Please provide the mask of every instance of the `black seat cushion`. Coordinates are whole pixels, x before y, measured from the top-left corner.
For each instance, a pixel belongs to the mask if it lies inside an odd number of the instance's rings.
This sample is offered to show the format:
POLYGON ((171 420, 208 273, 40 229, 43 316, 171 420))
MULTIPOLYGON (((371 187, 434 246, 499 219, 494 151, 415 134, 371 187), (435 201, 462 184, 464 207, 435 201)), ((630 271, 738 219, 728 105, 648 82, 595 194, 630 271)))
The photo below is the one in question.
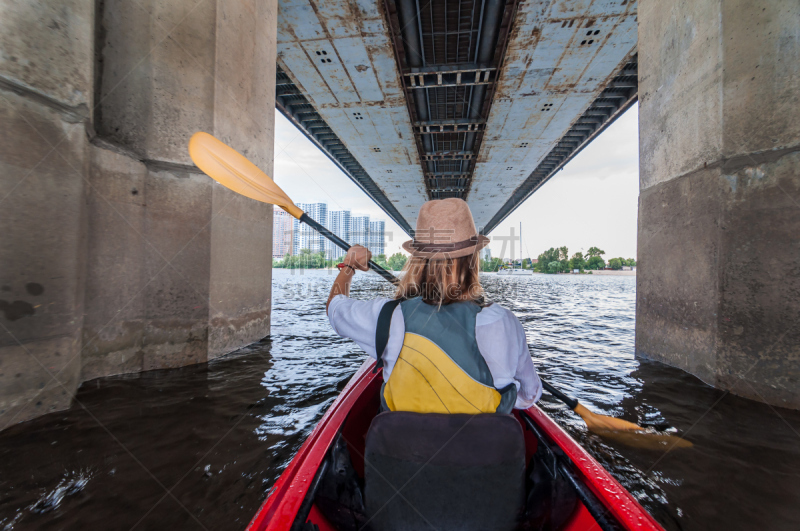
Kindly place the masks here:
POLYGON ((437 529, 442 530, 513 530, 524 504, 525 446, 521 426, 513 416, 494 414, 468 415, 424 414, 405 412, 388 412, 375 416, 366 438, 365 491, 366 508, 370 528, 377 531, 437 529))

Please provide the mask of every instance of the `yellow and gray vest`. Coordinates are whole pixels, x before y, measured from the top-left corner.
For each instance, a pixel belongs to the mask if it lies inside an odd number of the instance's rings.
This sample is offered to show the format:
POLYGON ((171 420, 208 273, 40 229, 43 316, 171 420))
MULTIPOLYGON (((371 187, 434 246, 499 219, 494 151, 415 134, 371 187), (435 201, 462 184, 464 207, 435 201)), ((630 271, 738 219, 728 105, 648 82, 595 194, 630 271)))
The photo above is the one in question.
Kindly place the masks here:
MULTIPOLYGON (((482 413, 510 413, 516 401, 516 387, 513 383, 500 390, 495 388, 492 375, 478 347, 475 337, 476 318, 482 307, 470 301, 440 306, 425 304, 420 297, 399 302, 405 323, 405 335, 401 352, 388 380, 382 385, 381 400, 384 408, 393 411, 409 411, 423 413, 477 414, 482 413)), ((379 317, 376 338, 376 348, 379 355, 378 366, 382 366, 382 355, 387 344, 391 315, 399 301, 391 301, 384 306, 379 317)))

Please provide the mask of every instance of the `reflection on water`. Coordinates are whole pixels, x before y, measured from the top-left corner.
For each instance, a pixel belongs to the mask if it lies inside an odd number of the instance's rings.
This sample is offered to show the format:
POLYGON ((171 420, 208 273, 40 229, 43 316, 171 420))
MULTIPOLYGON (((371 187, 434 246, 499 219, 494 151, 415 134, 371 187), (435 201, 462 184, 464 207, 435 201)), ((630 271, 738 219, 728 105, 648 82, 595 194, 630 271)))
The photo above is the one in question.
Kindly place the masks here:
MULTIPOLYGON (((51 414, 0 432, 0 529, 242 529, 253 515, 273 483, 316 422, 364 358, 357 346, 332 334, 324 315, 324 302, 332 278, 326 271, 298 272, 274 270, 273 337, 225 359, 198 366, 90 381, 80 388, 77 404, 68 411, 51 414)), ((523 322, 538 370, 554 385, 574 395, 594 411, 635 421, 674 426, 696 446, 668 453, 626 447, 587 432, 580 418, 546 395, 540 404, 627 487, 667 529, 799 529, 800 521, 800 413, 772 408, 719 392, 676 369, 634 359, 635 277, 567 276, 498 277, 490 274, 483 277, 489 299, 508 306, 523 322)), ((389 285, 374 275, 358 275, 352 295, 361 299, 389 293, 389 285)))

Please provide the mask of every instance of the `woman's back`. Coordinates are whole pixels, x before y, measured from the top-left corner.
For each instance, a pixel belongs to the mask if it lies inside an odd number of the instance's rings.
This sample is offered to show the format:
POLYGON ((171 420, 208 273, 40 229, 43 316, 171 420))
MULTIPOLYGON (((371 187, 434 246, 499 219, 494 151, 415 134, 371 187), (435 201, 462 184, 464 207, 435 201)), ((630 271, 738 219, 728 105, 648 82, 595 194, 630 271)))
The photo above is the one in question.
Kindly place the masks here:
POLYGON ((412 255, 399 281, 394 300, 354 301, 348 298, 350 279, 356 270, 366 270, 370 252, 357 245, 349 250, 328 300, 328 313, 331 324, 339 335, 353 339, 383 366, 385 383, 381 394, 384 407, 389 410, 428 413, 509 413, 514 406, 527 408, 540 398, 541 385, 533 365, 522 326, 510 311, 497 307, 484 308, 476 302, 484 300, 479 278, 479 251, 488 244, 488 238, 478 233, 468 206, 462 199, 450 199, 427 201, 420 210, 414 239, 402 245, 412 255))
MULTIPOLYGON (((382 396, 388 409, 423 412, 477 413, 494 411, 509 412, 512 407, 528 408, 541 396, 541 386, 529 353, 525 334, 520 323, 510 311, 494 303, 483 308, 472 302, 454 303, 440 307, 424 303, 420 297, 400 303, 391 316, 388 339, 382 358, 389 399, 384 388, 382 396), (452 402, 444 401, 448 389, 475 403, 454 407, 452 402), (485 398, 487 388, 491 388, 491 401, 485 398), (482 403, 477 396, 484 396, 482 403)), ((339 335, 352 339, 372 357, 377 359, 376 336, 381 309, 392 300, 384 298, 362 301, 336 296, 331 302, 328 314, 332 326, 339 335)))

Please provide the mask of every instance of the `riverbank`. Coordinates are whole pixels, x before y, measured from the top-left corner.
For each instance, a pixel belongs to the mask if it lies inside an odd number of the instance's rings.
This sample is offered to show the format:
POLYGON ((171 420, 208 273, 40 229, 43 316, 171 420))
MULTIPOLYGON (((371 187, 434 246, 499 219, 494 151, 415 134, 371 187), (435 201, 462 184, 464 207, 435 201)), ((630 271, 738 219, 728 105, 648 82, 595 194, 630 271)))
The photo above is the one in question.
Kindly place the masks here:
MULTIPOLYGON (((586 271, 582 274, 587 274, 603 276, 636 276, 636 271, 608 270, 595 270, 591 271, 586 271)), ((579 275, 571 272, 565 273, 550 274, 534 271, 532 275, 541 275, 546 276, 551 275, 555 276, 564 275, 579 275)))

